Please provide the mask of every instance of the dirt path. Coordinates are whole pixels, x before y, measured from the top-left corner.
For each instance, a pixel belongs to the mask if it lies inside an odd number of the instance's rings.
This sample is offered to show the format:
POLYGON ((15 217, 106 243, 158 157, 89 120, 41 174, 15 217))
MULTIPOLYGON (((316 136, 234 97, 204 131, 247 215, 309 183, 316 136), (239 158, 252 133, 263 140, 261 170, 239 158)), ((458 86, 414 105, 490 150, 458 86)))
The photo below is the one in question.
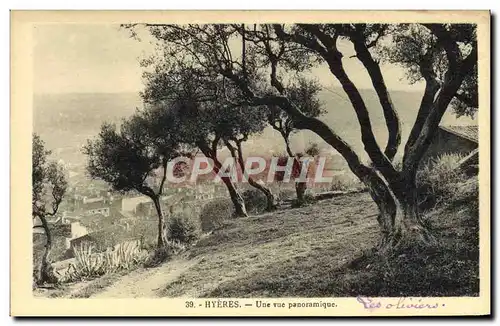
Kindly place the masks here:
POLYGON ((154 268, 138 270, 122 277, 116 282, 99 293, 95 294, 90 298, 134 298, 141 297, 152 298, 161 296, 158 292, 170 283, 176 280, 183 273, 198 263, 200 259, 195 259, 189 260, 181 258, 177 258, 158 267, 154 268))

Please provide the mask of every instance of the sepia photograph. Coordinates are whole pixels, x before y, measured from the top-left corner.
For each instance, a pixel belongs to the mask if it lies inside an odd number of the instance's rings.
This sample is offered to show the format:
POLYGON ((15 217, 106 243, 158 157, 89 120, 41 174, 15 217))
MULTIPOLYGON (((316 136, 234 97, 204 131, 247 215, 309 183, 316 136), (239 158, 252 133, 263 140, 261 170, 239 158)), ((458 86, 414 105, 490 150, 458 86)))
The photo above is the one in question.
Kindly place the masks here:
POLYGON ((41 13, 12 12, 12 168, 11 281, 12 314, 102 314, 103 305, 117 305, 113 299, 129 299, 104 313, 118 315, 176 315, 445 315, 490 313, 490 210, 490 76, 490 13, 486 11, 440 12, 329 12, 317 13, 239 12, 233 14, 182 12, 154 16, 154 12, 41 13), (141 299, 157 299, 154 307, 139 303, 141 299), (34 302, 32 307, 21 307, 23 300, 34 302), (32 221, 28 220, 30 192, 32 221))

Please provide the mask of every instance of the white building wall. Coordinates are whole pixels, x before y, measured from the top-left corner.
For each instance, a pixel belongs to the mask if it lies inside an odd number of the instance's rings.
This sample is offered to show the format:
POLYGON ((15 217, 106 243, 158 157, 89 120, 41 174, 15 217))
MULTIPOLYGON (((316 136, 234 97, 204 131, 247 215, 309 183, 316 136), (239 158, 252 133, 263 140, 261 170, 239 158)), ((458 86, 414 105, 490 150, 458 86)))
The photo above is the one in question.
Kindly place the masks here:
POLYGON ((89 233, 88 232, 87 228, 81 225, 80 222, 72 222, 71 225, 71 239, 74 239, 85 235, 89 233))
POLYGON ((135 212, 136 209, 138 204, 150 202, 151 200, 149 197, 145 196, 136 196, 138 197, 124 198, 122 200, 122 208, 121 206, 122 211, 127 212, 135 212))

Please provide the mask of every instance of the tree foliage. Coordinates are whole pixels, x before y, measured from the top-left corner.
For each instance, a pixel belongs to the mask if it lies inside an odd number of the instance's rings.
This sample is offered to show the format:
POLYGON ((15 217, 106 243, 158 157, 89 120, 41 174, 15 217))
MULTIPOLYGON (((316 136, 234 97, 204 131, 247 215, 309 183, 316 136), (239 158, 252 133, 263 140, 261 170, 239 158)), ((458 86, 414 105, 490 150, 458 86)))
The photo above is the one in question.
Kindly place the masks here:
POLYGON ((452 106, 458 114, 470 114, 477 109, 477 53, 476 26, 471 24, 358 24, 265 24, 249 26, 241 25, 147 25, 151 33, 158 41, 159 48, 163 50, 162 58, 175 65, 181 63, 200 70, 202 75, 217 80, 221 86, 216 90, 231 101, 243 102, 249 107, 265 106, 279 109, 290 118, 290 127, 312 130, 345 158, 351 171, 367 186, 380 211, 379 221, 387 243, 395 244, 408 237, 414 237, 428 241, 430 237, 419 216, 416 200, 416 171, 446 110, 452 106), (307 74, 317 64, 325 65, 342 86, 351 104, 359 124, 364 149, 373 164, 367 165, 360 161, 360 156, 338 134, 323 122, 303 112, 305 106, 298 102, 290 79, 305 78, 301 94, 313 95, 314 87, 303 87, 310 84, 307 74), (405 67, 410 81, 424 80, 425 88, 416 119, 405 147, 402 168, 397 171, 393 160, 401 144, 401 127, 397 109, 392 102, 380 65, 381 60, 405 67), (367 104, 345 68, 343 55, 338 42, 349 42, 354 48, 354 57, 362 64, 368 75, 381 105, 389 135, 384 149, 377 144, 367 104), (400 208, 405 219, 396 220, 396 214, 400 208), (236 52, 233 44, 241 44, 241 52, 236 52), (232 98, 227 94, 236 94, 232 98))
POLYGON ((55 215, 67 189, 67 182, 64 169, 61 165, 56 162, 50 161, 47 159, 51 152, 45 148, 44 142, 37 134, 33 134, 32 141, 32 199, 33 217, 44 217, 47 215, 55 215))

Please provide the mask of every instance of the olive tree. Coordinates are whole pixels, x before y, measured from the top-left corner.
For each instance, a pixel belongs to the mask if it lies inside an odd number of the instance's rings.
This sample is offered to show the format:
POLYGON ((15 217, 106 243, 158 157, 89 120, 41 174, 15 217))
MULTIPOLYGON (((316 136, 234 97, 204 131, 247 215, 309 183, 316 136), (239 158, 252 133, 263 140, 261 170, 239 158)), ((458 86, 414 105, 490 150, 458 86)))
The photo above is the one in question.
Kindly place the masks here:
POLYGON ((32 139, 32 215, 33 219, 38 218, 42 224, 33 227, 41 227, 46 237, 45 248, 41 261, 37 283, 40 284, 56 281, 50 270, 49 257, 52 247, 52 236, 47 219, 47 217, 56 215, 67 189, 67 182, 63 167, 59 164, 55 162, 46 160, 51 152, 45 148, 44 142, 37 134, 33 134, 32 139))
MULTIPOLYGON (((221 78, 208 74, 204 75, 202 71, 187 64, 180 63, 173 65, 156 58, 144 65, 154 68, 144 73, 145 88, 142 94, 144 101, 157 111, 163 110, 163 117, 158 120, 160 124, 155 130, 161 130, 162 121, 176 121, 179 139, 183 142, 197 147, 205 156, 213 161, 213 171, 218 174, 222 166, 218 152, 222 146, 226 146, 244 175, 245 171, 243 144, 251 135, 258 134, 264 130, 268 112, 267 107, 262 106, 249 109, 237 101, 238 91, 227 86, 221 78)), ((247 216, 246 208, 234 181, 228 175, 220 178, 227 187, 235 209, 236 216, 247 216)), ((274 195, 267 187, 248 176, 248 182, 263 193, 267 200, 267 210, 273 210, 276 205, 274 195)))
POLYGON ((160 200, 164 190, 167 176, 167 170, 168 162, 174 158, 186 154, 181 150, 175 134, 172 122, 165 122, 162 126, 163 137, 159 138, 154 136, 154 127, 149 121, 155 121, 158 117, 152 112, 142 111, 137 113, 123 122, 119 128, 114 124, 104 123, 97 137, 88 141, 83 151, 88 157, 87 171, 92 178, 100 179, 108 183, 114 191, 125 192, 136 191, 150 198, 154 205, 158 218, 158 234, 157 247, 164 247, 167 242, 167 228, 160 200))
MULTIPOLYGON (((291 117, 294 128, 310 130, 318 135, 345 159, 350 169, 367 187, 379 210, 378 220, 383 234, 381 248, 391 249, 400 244, 420 242, 433 242, 434 238, 423 221, 417 203, 416 171, 446 110, 451 105, 459 112, 469 113, 477 108, 477 51, 476 26, 471 24, 416 24, 404 25, 362 24, 271 24, 246 26, 236 25, 147 25, 148 29, 173 60, 188 61, 206 74, 217 75, 239 90, 241 97, 250 108, 265 105, 279 108, 291 117), (360 126, 362 143, 371 163, 364 163, 357 152, 331 128, 319 119, 306 115, 296 103, 292 102, 284 81, 290 77, 290 71, 304 76, 315 63, 325 64, 332 77, 340 83, 350 102, 360 126), (380 65, 381 60, 401 65, 412 75, 426 83, 415 123, 405 146, 402 169, 396 169, 393 160, 401 144, 401 129, 399 116, 390 96, 380 65), (381 147, 376 141, 367 105, 358 88, 345 69, 343 55, 338 46, 339 42, 351 42, 355 52, 354 59, 359 61, 366 70, 381 105, 389 135, 385 146, 381 147), (241 54, 235 52, 230 40, 239 40, 243 44, 241 54), (285 46, 292 50, 288 56, 280 57, 274 54, 285 46), (276 51, 261 51, 259 44, 265 40, 276 51), (387 51, 376 51, 383 46, 387 51), (256 68, 249 72, 248 65, 256 68)), ((334 111, 336 107, 327 107, 328 111, 334 111)))

